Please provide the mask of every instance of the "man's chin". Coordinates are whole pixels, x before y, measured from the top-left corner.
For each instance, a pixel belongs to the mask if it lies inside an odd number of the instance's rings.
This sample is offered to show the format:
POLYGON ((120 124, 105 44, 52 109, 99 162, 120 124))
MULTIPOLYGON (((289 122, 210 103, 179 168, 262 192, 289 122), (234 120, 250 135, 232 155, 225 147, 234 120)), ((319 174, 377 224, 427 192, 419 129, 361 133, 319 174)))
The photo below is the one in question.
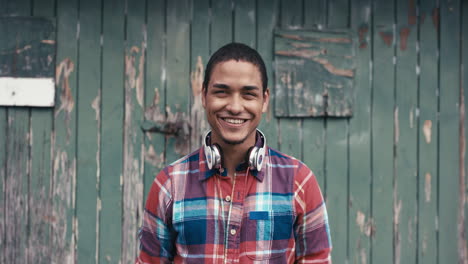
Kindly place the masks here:
POLYGON ((224 138, 222 138, 222 139, 225 144, 232 145, 239 145, 245 142, 245 138, 240 140, 231 140, 224 138))

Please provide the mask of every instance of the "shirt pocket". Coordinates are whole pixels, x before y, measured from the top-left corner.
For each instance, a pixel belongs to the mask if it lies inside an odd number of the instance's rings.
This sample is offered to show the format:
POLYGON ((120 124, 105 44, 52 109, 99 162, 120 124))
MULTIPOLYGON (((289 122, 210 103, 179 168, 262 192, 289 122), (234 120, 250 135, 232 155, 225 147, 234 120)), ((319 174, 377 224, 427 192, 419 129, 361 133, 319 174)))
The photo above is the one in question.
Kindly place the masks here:
POLYGON ((285 253, 289 250, 289 243, 293 236, 293 231, 294 213, 291 211, 251 211, 244 219, 245 223, 243 232, 241 232, 242 250, 247 257, 254 260, 265 260, 282 257, 286 257, 285 253))

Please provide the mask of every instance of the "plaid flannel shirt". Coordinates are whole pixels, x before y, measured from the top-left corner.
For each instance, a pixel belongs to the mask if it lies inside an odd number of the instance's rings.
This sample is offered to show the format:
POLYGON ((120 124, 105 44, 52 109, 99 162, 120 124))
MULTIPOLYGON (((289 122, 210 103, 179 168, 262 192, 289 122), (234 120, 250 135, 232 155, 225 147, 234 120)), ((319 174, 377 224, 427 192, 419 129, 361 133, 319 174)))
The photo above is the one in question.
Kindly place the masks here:
POLYGON ((161 171, 155 178, 147 200, 142 226, 139 233, 140 251, 135 263, 330 263, 331 241, 326 208, 321 192, 314 175, 306 165, 298 160, 267 147, 264 164, 261 171, 250 170, 246 164, 242 164, 237 167, 234 180, 227 176, 227 171, 209 170, 206 164, 203 148, 175 162, 161 171))

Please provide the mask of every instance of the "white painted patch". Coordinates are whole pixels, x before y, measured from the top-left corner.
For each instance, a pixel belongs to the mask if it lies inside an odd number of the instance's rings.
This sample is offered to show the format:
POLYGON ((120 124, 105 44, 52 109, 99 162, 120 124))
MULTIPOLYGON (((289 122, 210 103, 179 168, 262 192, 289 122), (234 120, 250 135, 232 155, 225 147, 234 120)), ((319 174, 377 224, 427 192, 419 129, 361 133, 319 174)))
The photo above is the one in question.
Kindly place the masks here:
POLYGON ((2 77, 0 79, 0 105, 9 106, 25 106, 48 107, 54 106, 55 89, 54 78, 24 78, 2 77))

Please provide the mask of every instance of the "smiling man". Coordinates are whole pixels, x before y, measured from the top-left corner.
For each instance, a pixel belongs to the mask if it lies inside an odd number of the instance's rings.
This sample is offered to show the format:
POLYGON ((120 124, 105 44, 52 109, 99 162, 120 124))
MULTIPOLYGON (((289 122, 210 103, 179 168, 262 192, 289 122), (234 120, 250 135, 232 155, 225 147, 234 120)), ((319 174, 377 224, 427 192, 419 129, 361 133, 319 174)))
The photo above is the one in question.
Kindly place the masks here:
POLYGON ((231 43, 221 48, 212 55, 206 67, 202 100, 211 129, 204 137, 201 148, 163 169, 156 177, 150 191, 146 204, 143 224, 140 230, 140 252, 136 263, 330 263, 331 243, 326 209, 321 192, 314 175, 306 165, 294 158, 268 147, 265 136, 257 128, 268 107, 270 93, 267 87, 268 80, 264 63, 257 51, 243 44, 231 43))

